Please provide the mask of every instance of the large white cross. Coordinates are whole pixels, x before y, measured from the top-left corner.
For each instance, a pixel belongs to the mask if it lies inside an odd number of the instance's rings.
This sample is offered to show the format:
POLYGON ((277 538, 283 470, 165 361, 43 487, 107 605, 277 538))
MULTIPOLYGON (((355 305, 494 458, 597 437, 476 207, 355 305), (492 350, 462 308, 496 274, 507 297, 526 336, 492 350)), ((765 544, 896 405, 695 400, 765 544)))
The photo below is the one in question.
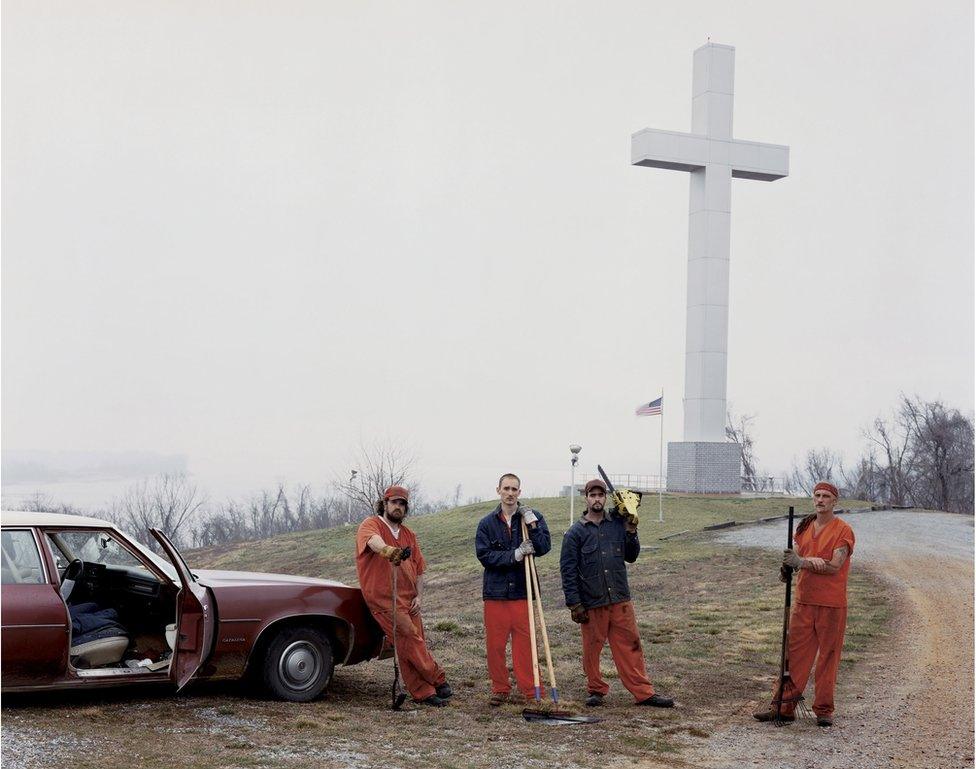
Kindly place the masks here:
POLYGON ((690 185, 684 425, 684 441, 725 441, 730 237, 731 178, 771 181, 788 176, 789 147, 732 139, 734 47, 709 43, 694 51, 692 123, 691 134, 645 128, 632 135, 632 164, 690 172, 690 185))

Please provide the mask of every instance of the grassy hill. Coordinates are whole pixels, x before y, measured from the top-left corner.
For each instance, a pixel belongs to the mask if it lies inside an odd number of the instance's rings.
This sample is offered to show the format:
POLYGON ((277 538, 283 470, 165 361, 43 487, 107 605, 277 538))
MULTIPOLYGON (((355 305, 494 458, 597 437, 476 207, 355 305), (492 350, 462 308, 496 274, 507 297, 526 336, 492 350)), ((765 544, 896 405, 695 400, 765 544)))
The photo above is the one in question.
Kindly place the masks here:
MULTIPOLYGON (((311 576, 341 579, 355 584, 355 567, 352 557, 356 526, 291 534, 228 546, 191 551, 186 555, 190 563, 198 568, 225 568, 287 572, 311 576)), ((795 505, 798 516, 813 511, 812 499, 746 499, 735 496, 708 496, 663 494, 663 523, 659 523, 657 496, 647 496, 641 508, 641 540, 644 547, 658 546, 671 553, 683 545, 658 542, 658 538, 687 530, 696 531, 706 526, 731 520, 742 522, 785 513, 789 505, 795 505)), ((422 517, 408 518, 406 523, 416 532, 433 577, 439 574, 481 573, 481 567, 474 554, 473 539, 478 520, 497 506, 495 500, 465 506, 422 517)), ((543 513, 553 535, 554 551, 558 552, 559 540, 569 524, 569 502, 565 497, 525 499, 523 503, 543 513)), ((539 558, 539 572, 556 568, 556 558, 539 558)), ((578 517, 584 510, 581 499, 574 510, 578 517)))
MULTIPOLYGON (((813 509, 811 500, 758 499, 670 495, 664 497, 664 523, 658 523, 657 499, 649 496, 642 508, 641 557, 628 571, 650 676, 659 692, 674 696, 679 706, 670 712, 632 708, 632 699, 619 683, 608 651, 602 663, 612 690, 600 724, 577 728, 530 727, 518 718, 519 707, 487 708, 489 689, 485 664, 481 592, 482 569, 473 552, 476 522, 496 504, 488 501, 406 521, 417 534, 429 566, 424 615, 429 644, 458 692, 450 708, 393 718, 383 711, 389 690, 390 662, 375 662, 338 671, 328 699, 304 708, 293 724, 288 716, 278 720, 281 741, 293 726, 303 741, 324 746, 340 740, 377 765, 396 764, 396 745, 408 744, 433 767, 496 767, 513 765, 515 749, 523 766, 553 765, 592 767, 667 752, 678 766, 681 743, 708 735, 722 722, 745 717, 768 697, 779 658, 783 595, 775 553, 719 545, 710 533, 697 533, 662 542, 659 537, 728 520, 747 521, 783 513, 791 503, 800 515, 813 509), (352 723, 371 736, 354 739, 349 732, 352 723), (604 746, 598 754, 592 751, 593 741, 604 746)), ((355 526, 301 533, 186 554, 192 566, 285 572, 339 579, 356 585, 353 549, 355 526)), ((558 577, 558 550, 570 515, 565 497, 523 500, 544 513, 553 534, 553 553, 537 560, 561 698, 578 708, 585 696, 579 632, 565 608, 558 577)), ((849 626, 842 669, 849 669, 871 652, 873 639, 883 630, 888 614, 881 585, 855 564, 851 572, 849 626)), ((268 705, 291 713, 289 705, 268 705)))

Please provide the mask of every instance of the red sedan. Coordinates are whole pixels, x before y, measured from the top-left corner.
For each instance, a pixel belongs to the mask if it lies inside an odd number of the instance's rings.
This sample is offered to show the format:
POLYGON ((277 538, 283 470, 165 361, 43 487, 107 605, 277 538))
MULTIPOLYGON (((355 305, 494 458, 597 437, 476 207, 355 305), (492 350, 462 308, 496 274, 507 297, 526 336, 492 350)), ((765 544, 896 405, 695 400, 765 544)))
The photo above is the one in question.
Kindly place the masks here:
POLYGON ((103 520, 68 515, 16 512, 3 512, 0 557, 2 576, 0 680, 3 692, 119 685, 171 680, 178 690, 194 679, 235 679, 254 674, 274 696, 291 701, 309 701, 320 695, 329 684, 335 664, 353 664, 382 655, 384 635, 368 611, 359 589, 335 581, 273 574, 190 569, 162 531, 151 530, 166 557, 161 557, 103 520))

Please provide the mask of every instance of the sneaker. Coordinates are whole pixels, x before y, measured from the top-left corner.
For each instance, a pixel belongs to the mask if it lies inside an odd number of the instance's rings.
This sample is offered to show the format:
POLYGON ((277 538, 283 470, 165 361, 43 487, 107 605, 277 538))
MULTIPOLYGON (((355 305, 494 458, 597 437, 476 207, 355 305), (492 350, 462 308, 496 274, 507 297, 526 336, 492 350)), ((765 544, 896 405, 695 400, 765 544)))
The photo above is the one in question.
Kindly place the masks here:
POLYGON ((436 687, 436 695, 440 698, 445 700, 449 699, 453 696, 453 692, 451 686, 446 682, 436 687))
POLYGON ((663 708, 671 708, 675 705, 673 699, 655 694, 644 700, 635 703, 640 706, 647 706, 663 708))
POLYGON ((591 707, 602 706, 604 703, 604 695, 597 693, 590 693, 585 702, 585 706, 591 707))
MULTIPOLYGON (((770 709, 768 710, 760 711, 753 714, 753 717, 760 722, 772 722, 777 720, 777 715, 774 709, 770 709)), ((786 714, 784 713, 779 715, 778 719, 779 721, 789 723, 795 721, 795 716, 791 714, 786 714)))
POLYGON ((489 701, 489 705, 493 707, 497 707, 502 705, 507 701, 509 697, 509 693, 493 693, 489 701))
POLYGON ((431 695, 425 699, 419 700, 419 704, 436 707, 442 707, 447 705, 447 701, 439 697, 435 694, 436 695, 431 695))
POLYGON ((831 727, 833 723, 831 717, 823 716, 817 716, 817 727, 831 727))

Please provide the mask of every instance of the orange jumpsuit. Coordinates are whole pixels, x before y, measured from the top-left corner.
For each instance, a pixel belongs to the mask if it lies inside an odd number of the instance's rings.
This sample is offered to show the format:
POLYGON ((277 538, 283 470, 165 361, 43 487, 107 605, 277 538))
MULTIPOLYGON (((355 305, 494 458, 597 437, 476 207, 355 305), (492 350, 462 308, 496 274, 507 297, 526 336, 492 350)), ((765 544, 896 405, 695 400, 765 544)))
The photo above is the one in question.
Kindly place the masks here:
POLYGON ((356 558, 359 581, 367 606, 388 637, 392 638, 394 615, 396 624, 396 652, 404 685, 414 699, 421 700, 434 694, 436 687, 446 682, 445 673, 427 649, 421 617, 409 613, 410 606, 417 594, 417 581, 426 569, 426 563, 414 533, 401 523, 397 537, 380 516, 372 515, 363 521, 356 534, 356 558), (366 543, 376 533, 388 545, 402 548, 411 547, 411 556, 398 567, 396 611, 392 612, 392 564, 369 548, 366 543))
MULTIPOLYGON (((830 562, 836 549, 846 546, 849 556, 836 574, 819 574, 807 569, 800 570, 796 588, 796 600, 790 618, 788 645, 789 672, 793 685, 784 688, 782 712, 787 715, 793 715, 794 703, 789 700, 804 691, 812 669, 814 672, 814 713, 819 717, 830 717, 834 711, 834 692, 846 625, 847 609, 847 580, 855 539, 852 528, 844 521, 835 516, 819 533, 815 532, 815 521, 794 537, 795 552, 803 558, 818 557, 830 562)), ((779 688, 774 688, 774 700, 779 688)))

